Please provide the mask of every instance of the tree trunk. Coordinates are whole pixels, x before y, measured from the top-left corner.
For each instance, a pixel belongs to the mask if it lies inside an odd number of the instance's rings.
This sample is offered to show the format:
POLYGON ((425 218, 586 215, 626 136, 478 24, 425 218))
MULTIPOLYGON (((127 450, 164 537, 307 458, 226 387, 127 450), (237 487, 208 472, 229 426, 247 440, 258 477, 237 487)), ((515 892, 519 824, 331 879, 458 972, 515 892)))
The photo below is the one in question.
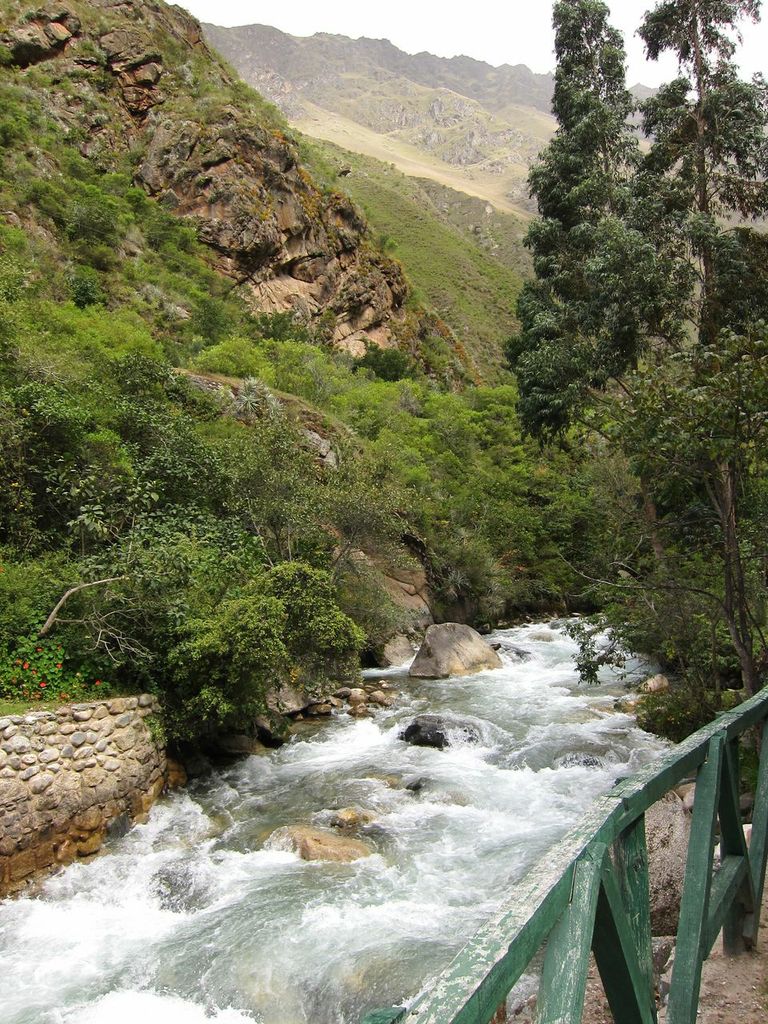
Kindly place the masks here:
POLYGON ((718 465, 715 476, 713 493, 716 499, 716 509, 720 522, 722 536, 724 567, 724 608, 727 626, 740 662, 742 679, 749 694, 753 695, 760 688, 754 653, 747 588, 739 540, 739 530, 737 500, 737 487, 738 471, 732 460, 718 465))

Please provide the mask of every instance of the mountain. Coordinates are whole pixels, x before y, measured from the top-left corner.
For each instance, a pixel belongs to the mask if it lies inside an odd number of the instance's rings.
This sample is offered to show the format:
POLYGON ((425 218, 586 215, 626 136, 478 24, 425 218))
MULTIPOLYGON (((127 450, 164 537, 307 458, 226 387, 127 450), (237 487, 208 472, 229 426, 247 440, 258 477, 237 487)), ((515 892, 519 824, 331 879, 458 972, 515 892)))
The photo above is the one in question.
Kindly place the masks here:
POLYGON ((581 585, 568 567, 604 547, 599 503, 585 486, 569 494, 582 469, 569 451, 542 451, 519 431, 514 383, 499 370, 499 351, 519 284, 519 222, 479 201, 292 134, 280 113, 239 80, 203 40, 200 25, 182 10, 155 0, 63 0, 48 7, 0 0, 0 700, 23 710, 31 703, 150 691, 161 699, 166 732, 176 743, 211 742, 217 732, 252 731, 284 701, 286 687, 312 704, 358 670, 360 652, 373 657, 392 635, 438 617, 490 623, 519 609, 565 606, 581 585))
POLYGON ((497 209, 531 213, 525 182, 529 165, 556 127, 550 112, 553 76, 536 74, 523 65, 495 67, 467 57, 442 58, 426 53, 409 55, 386 40, 352 39, 340 35, 318 34, 307 38, 295 37, 261 24, 229 29, 205 24, 206 39, 239 71, 243 78, 281 108, 294 126, 313 136, 397 165, 404 173, 432 179, 492 203, 497 209))
MULTIPOLYGON (((135 0, 97 0, 92 3, 28 10, 21 3, 2 4, 0 45, 6 63, 43 81, 40 96, 47 114, 70 138, 78 140, 80 154, 102 172, 122 172, 166 210, 187 221, 208 248, 216 268, 255 309, 268 312, 291 311, 310 323, 324 316, 334 343, 360 355, 366 342, 393 345, 404 322, 407 287, 398 264, 372 248, 364 219, 344 194, 320 190, 299 162, 282 115, 239 81, 209 49, 196 22, 182 10, 135 0), (52 88, 46 78, 52 76, 60 87, 52 88)), ((18 212, 22 220, 40 218, 33 206, 18 212)))

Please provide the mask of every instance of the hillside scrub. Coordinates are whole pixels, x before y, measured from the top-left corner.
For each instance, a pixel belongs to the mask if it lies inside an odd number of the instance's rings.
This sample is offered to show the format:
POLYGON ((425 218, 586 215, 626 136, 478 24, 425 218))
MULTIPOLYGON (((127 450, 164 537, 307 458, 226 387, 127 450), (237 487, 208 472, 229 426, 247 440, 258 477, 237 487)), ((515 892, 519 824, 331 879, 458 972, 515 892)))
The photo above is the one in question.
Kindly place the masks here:
MULTIPOLYGON (((467 388, 466 365, 446 324, 414 307, 398 312, 401 278, 348 200, 313 184, 273 113, 195 40, 197 28, 179 9, 129 0, 144 38, 142 61, 156 52, 163 58, 162 130, 142 134, 156 86, 129 86, 107 32, 124 15, 105 8, 100 28, 91 9, 76 5, 86 30, 71 48, 25 68, 8 63, 0 71, 0 627, 0 697, 13 701, 147 690, 162 698, 171 739, 191 742, 222 728, 249 727, 282 683, 312 693, 357 673, 361 651, 374 651, 412 620, 387 597, 383 573, 400 567, 425 569, 436 615, 487 624, 534 609, 578 607, 584 587, 579 572, 600 563, 605 545, 593 465, 565 448, 545 454, 520 436, 514 384, 467 388), (147 162, 147 148, 178 131, 205 152, 207 122, 249 134, 249 150, 213 151, 209 168, 223 166, 265 213, 257 228, 278 223, 264 181, 283 160, 293 183, 287 206, 299 226, 312 216, 311 237, 348 261, 364 294, 343 282, 322 310, 265 312, 221 252, 222 218, 187 216, 162 190, 150 195, 159 166, 181 190, 200 168, 147 162), (339 321, 370 305, 369 284, 391 303, 395 336, 385 350, 365 345, 357 357, 333 343, 339 321), (110 146, 81 130, 85 122, 113 133, 110 146), (74 122, 61 115, 68 90, 79 97, 74 122), (317 438, 334 457, 318 458, 317 438)), ((214 186, 206 171, 196 200, 214 186)))

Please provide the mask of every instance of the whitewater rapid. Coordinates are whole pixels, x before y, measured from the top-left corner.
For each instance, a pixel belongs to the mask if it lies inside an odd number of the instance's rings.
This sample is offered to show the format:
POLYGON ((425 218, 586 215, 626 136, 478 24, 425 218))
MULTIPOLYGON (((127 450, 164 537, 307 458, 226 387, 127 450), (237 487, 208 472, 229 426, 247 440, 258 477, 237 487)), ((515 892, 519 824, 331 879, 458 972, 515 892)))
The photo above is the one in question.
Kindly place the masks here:
POLYGON ((537 624, 498 632, 491 638, 524 650, 529 659, 503 654, 504 668, 455 681, 408 681, 404 668, 375 673, 404 686, 396 704, 367 721, 343 715, 266 756, 248 757, 158 802, 146 823, 108 845, 103 857, 69 867, 46 882, 40 895, 0 903, 0 1004, 4 1024, 354 1024, 369 1010, 410 1001, 504 898, 510 886, 574 824, 593 800, 615 781, 662 753, 662 744, 637 728, 632 717, 612 711, 623 682, 607 669, 598 688, 579 687, 574 665, 575 643, 559 629, 537 624), (352 806, 372 811, 376 819, 359 833, 375 854, 350 864, 304 862, 293 854, 264 848, 270 833, 282 824, 327 823, 329 810, 352 806), (479 744, 460 743, 443 751, 409 746, 397 737, 404 722, 424 711, 472 718, 481 735, 479 744))

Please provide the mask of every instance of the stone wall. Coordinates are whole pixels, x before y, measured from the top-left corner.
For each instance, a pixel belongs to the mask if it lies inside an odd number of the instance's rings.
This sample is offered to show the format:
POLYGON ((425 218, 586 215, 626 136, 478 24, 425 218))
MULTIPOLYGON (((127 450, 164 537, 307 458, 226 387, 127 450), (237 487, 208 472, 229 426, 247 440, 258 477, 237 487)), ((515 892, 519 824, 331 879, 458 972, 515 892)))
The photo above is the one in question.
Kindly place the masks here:
POLYGON ((133 821, 141 820, 165 786, 167 766, 165 752, 149 725, 159 710, 154 696, 146 695, 64 706, 58 709, 0 718, 0 897, 22 888, 40 873, 98 852, 107 835, 125 831, 133 821))

